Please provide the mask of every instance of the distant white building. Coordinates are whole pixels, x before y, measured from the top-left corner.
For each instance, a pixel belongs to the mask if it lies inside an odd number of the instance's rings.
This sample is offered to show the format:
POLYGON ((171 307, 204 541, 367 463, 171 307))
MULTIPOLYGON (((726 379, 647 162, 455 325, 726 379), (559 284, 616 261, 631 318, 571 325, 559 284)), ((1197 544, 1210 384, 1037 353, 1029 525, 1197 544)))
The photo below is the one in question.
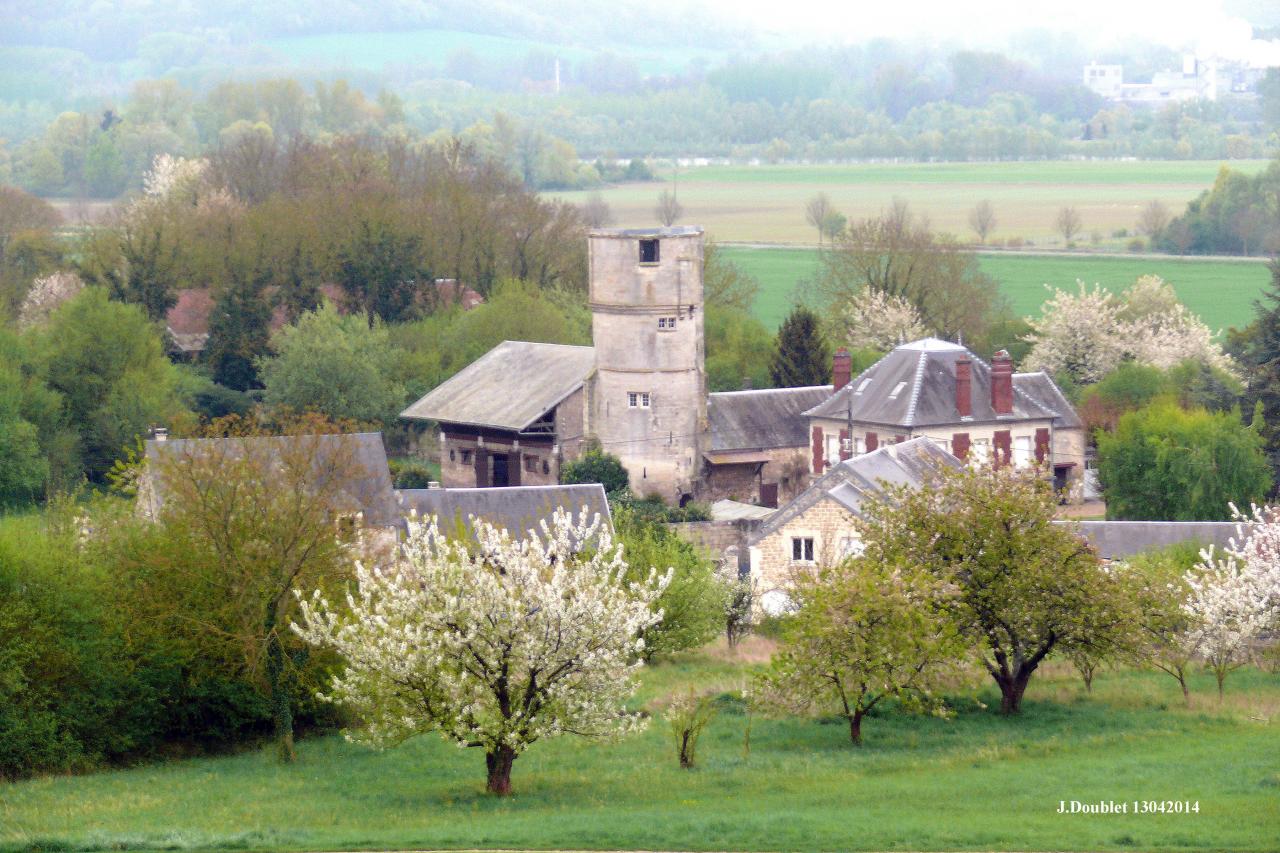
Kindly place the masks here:
POLYGON ((1087 88, 1110 101, 1141 105, 1154 105, 1181 102, 1198 99, 1216 100, 1219 92, 1217 60, 1202 60, 1193 55, 1185 55, 1181 70, 1168 70, 1155 72, 1150 83, 1124 83, 1123 66, 1092 63, 1084 66, 1082 82, 1087 88))

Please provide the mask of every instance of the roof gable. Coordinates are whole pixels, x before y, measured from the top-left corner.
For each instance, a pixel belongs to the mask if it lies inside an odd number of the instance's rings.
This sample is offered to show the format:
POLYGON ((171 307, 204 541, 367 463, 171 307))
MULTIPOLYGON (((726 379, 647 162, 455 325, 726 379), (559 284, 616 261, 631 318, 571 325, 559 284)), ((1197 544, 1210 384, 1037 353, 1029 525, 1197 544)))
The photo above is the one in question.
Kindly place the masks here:
POLYGON ((524 430, 581 387, 594 368, 595 356, 593 347, 510 341, 504 341, 404 410, 401 418, 464 424, 514 431, 524 430))

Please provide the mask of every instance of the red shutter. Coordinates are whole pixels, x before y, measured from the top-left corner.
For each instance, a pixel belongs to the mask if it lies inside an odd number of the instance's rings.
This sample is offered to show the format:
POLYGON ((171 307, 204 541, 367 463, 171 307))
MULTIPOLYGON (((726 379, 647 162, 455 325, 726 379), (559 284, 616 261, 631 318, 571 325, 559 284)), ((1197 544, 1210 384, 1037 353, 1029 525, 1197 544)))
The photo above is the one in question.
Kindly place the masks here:
POLYGON ((823 461, 823 429, 819 426, 812 426, 812 469, 814 474, 821 474, 824 468, 823 461))
POLYGON ((894 439, 896 443, 901 443, 905 441, 907 437, 904 435, 895 435, 894 439))
POLYGON ((839 456, 842 461, 852 457, 852 450, 849 431, 847 430, 840 430, 839 436, 840 438, 840 445, 839 456))
POLYGON ((962 460, 967 459, 970 447, 970 438, 968 433, 954 433, 952 440, 952 451, 953 455, 962 460))
POLYGON ((1048 428, 1041 428, 1036 430, 1035 439, 1035 456, 1037 463, 1043 464, 1048 458, 1050 454, 1050 432, 1048 428))
POLYGON ((866 436, 866 448, 867 452, 875 451, 878 447, 878 437, 876 433, 872 432, 868 432, 866 436))
POLYGON ((999 466, 1008 464, 1011 459, 1011 432, 1008 430, 1001 430, 994 433, 995 464, 999 466))

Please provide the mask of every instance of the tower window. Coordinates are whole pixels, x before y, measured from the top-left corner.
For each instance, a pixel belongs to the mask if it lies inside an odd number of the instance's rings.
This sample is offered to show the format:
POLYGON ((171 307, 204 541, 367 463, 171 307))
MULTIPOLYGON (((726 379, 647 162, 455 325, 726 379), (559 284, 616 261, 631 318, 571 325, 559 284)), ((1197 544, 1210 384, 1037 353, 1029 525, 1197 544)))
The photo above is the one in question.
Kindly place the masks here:
POLYGON ((650 392, 628 392, 627 396, 629 408, 650 408, 650 392))
POLYGON ((639 262, 642 264, 658 264, 660 257, 658 239, 641 239, 639 242, 639 262))
POLYGON ((674 331, 676 328, 676 317, 658 317, 658 329, 662 331, 674 331))

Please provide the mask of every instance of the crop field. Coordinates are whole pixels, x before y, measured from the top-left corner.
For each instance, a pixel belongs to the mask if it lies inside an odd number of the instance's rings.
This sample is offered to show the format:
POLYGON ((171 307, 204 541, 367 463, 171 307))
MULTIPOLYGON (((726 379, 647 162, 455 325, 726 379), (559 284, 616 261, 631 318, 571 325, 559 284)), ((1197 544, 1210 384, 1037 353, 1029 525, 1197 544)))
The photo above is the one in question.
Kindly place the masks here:
MULTIPOLYGON (((1270 279, 1267 265, 1254 261, 1221 261, 1159 257, 1087 255, 1070 256, 1009 253, 979 255, 982 269, 996 279, 1017 316, 1036 315, 1050 293, 1045 287, 1074 288, 1078 279, 1091 286, 1095 282, 1117 292, 1129 287, 1140 275, 1154 273, 1170 281, 1182 300, 1214 330, 1243 326, 1252 320, 1254 301, 1270 279)), ((760 280, 762 287, 755 308, 756 316, 770 328, 777 327, 790 309, 797 283, 814 277, 820 260, 816 250, 797 248, 755 248, 722 246, 723 255, 760 280)))
POLYGON ((865 746, 852 748, 839 718, 749 718, 737 694, 753 666, 732 659, 720 648, 647 669, 638 701, 655 716, 645 733, 608 745, 567 737, 536 744, 515 763, 512 796, 501 800, 483 794, 483 756, 428 735, 379 753, 332 736, 303 739, 296 766, 277 765, 268 749, 215 758, 176 760, 124 770, 0 784, 0 850, 228 849, 321 850, 474 848, 612 850, 836 850, 1273 851, 1280 834, 1280 769, 1274 728, 1280 708, 1280 677, 1250 668, 1234 673, 1221 706, 1206 675, 1196 674, 1192 709, 1184 709, 1177 686, 1168 676, 1132 671, 1101 673, 1089 695, 1069 669, 1053 664, 1034 677, 1022 716, 1009 720, 980 705, 999 701, 990 689, 954 700, 954 719, 916 716, 889 707, 864 722, 865 746), (681 771, 660 711, 671 696, 693 687, 726 691, 699 748, 700 767, 681 771), (1197 805, 1198 813, 1058 814, 1059 800, 1174 801, 1197 805))
MULTIPOLYGON (((827 192, 837 210, 852 218, 876 215, 897 198, 904 199, 936 229, 969 239, 968 213, 979 199, 990 199, 998 221, 991 239, 1020 238, 1042 248, 1062 245, 1053 223, 1061 207, 1072 204, 1081 215, 1083 229, 1076 242, 1091 243, 1096 230, 1102 245, 1116 247, 1127 241, 1112 235, 1123 228, 1132 233, 1142 206, 1155 198, 1177 213, 1200 192, 1209 188, 1221 164, 1216 161, 1037 161, 997 163, 878 163, 816 166, 802 165, 712 166, 682 170, 676 175, 666 168, 659 175, 666 183, 627 183, 602 190, 619 226, 653 225, 656 196, 675 178, 678 198, 684 209, 682 223, 703 225, 714 240, 811 243, 817 239, 815 230, 805 222, 804 203, 818 191, 827 192)), ((1266 161, 1233 161, 1231 168, 1252 173, 1264 167, 1266 161)), ((556 195, 579 202, 589 194, 579 192, 556 195)))

